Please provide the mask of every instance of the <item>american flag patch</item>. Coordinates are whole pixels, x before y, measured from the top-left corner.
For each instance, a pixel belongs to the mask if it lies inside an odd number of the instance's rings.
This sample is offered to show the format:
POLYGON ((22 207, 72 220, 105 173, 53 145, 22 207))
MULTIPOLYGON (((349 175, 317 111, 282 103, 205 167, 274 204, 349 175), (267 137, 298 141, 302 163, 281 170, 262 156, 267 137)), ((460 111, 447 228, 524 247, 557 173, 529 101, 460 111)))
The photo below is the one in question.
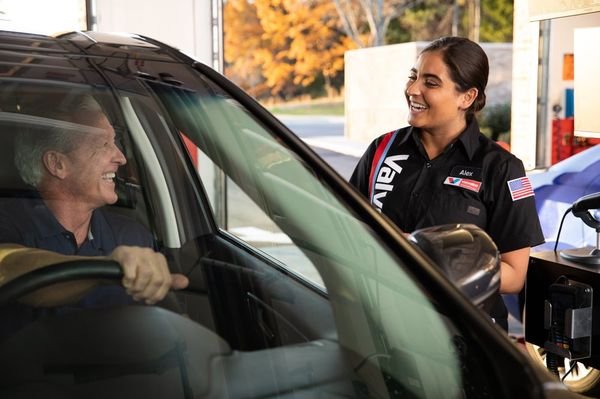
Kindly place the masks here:
POLYGON ((514 201, 535 195, 528 177, 525 176, 520 178, 511 180, 507 182, 512 199, 514 201))

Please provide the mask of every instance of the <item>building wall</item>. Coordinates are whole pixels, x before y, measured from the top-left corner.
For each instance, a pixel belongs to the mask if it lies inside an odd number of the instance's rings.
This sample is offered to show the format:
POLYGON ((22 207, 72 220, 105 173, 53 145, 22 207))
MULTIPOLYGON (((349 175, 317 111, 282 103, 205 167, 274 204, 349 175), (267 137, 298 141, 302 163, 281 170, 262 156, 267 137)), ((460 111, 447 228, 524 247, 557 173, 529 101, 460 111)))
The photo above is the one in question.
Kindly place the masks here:
POLYGON ((351 140, 370 141, 379 135, 405 125, 408 113, 404 92, 404 88, 410 69, 413 65, 418 53, 427 43, 421 42, 407 43, 348 51, 345 55, 345 136, 351 140))
POLYGON ((213 47, 212 30, 212 17, 211 0, 177 0, 176 6, 163 0, 96 0, 97 30, 103 32, 125 32, 145 35, 170 45, 208 65, 213 67, 212 54, 213 47))
POLYGON ((535 168, 536 162, 537 99, 538 83, 538 55, 539 33, 539 22, 529 22, 528 0, 514 0, 513 56, 513 67, 511 121, 511 149, 514 154, 523 161, 524 165, 527 170, 535 168))
MULTIPOLYGON (((428 43, 423 41, 406 43, 348 51, 345 55, 345 136, 350 140, 369 141, 384 133, 407 125, 408 110, 404 90, 410 69, 413 67, 419 53, 428 43)), ((512 54, 512 45, 504 43, 481 43, 490 61, 490 76, 486 92, 488 105, 510 102, 511 96, 512 54)))

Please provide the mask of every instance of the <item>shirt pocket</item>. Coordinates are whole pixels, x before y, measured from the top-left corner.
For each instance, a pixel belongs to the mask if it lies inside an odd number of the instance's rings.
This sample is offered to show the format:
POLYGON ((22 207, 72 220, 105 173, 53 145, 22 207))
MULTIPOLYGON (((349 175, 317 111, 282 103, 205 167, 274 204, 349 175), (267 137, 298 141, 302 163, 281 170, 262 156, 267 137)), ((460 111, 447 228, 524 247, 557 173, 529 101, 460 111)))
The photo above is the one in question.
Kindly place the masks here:
POLYGON ((487 227, 487 214, 485 206, 476 193, 472 193, 464 189, 457 187, 443 187, 439 193, 435 194, 428 213, 431 219, 430 224, 435 225, 449 224, 451 223, 474 224, 485 230, 487 227))

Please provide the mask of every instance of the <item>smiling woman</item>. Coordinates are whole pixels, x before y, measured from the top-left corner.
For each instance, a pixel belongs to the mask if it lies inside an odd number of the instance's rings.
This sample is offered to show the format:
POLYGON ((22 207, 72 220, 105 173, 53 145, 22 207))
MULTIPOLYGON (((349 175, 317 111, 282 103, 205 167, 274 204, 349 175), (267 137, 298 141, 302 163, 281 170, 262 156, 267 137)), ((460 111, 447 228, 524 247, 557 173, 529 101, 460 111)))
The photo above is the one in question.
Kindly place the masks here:
MULTIPOLYGON (((408 126, 375 139, 359 162, 350 181, 383 213, 389 217, 405 232, 437 225, 452 223, 467 223, 474 224, 485 230, 495 241, 502 255, 501 274, 501 292, 519 292, 525 280, 530 247, 544 242, 536 212, 533 194, 521 161, 481 134, 474 114, 484 107, 486 101, 485 90, 489 72, 488 59, 481 47, 468 39, 456 37, 444 37, 433 42, 422 51, 410 73, 404 90, 409 107, 408 126)), ((490 316, 503 328, 507 329, 507 312, 499 294, 490 316)))

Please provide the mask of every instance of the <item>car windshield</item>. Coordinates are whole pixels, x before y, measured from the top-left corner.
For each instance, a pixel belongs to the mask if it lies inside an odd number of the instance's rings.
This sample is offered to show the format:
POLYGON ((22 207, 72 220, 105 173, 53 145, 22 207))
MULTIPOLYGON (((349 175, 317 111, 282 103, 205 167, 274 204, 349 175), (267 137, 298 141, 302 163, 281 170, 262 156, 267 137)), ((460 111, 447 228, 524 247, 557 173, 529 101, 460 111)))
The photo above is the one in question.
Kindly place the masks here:
MULTIPOLYGON (((177 295, 177 311, 129 305, 71 312, 47 312, 0 342, 1 397, 23 397, 36 392, 92 397, 264 397, 294 395, 313 398, 317 391, 337 397, 464 397, 474 384, 487 393, 489 381, 479 361, 465 355, 459 330, 441 307, 407 271, 406 266, 359 217, 298 151, 293 151, 288 139, 205 75, 188 67, 178 66, 194 84, 167 84, 151 79, 129 79, 112 91, 101 85, 74 85, 48 81, 4 78, 0 117, 2 201, 40 203, 39 192, 24 182, 14 164, 15 139, 34 129, 42 140, 45 130, 67 125, 80 136, 82 128, 36 111, 49 97, 61 102, 70 113, 68 98, 83 95, 93 98, 111 123, 127 163, 117 171, 118 201, 106 210, 134 219, 151 232, 157 248, 167 255, 171 269, 183 271, 191 281, 189 289, 177 295)), ((107 76, 123 76, 108 67, 107 76)), ((21 307, 16 312, 32 312, 21 307)))

